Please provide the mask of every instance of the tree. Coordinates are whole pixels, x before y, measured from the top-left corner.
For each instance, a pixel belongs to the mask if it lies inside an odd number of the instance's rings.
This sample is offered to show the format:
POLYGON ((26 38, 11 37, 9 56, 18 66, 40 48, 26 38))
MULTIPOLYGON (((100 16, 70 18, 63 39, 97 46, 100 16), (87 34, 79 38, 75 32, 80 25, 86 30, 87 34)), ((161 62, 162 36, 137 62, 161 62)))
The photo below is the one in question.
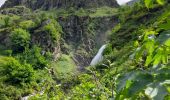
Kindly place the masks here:
POLYGON ((22 52, 25 48, 29 46, 30 40, 30 35, 26 30, 19 28, 17 29, 16 29, 13 31, 12 32, 10 36, 11 41, 12 43, 12 47, 15 52, 22 52))

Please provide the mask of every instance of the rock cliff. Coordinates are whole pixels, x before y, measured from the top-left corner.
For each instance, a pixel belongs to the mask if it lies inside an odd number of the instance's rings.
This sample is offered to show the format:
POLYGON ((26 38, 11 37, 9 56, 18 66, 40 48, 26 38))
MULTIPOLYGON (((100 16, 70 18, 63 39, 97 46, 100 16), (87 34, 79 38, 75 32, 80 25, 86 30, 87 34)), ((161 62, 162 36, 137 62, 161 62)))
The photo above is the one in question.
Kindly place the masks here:
POLYGON ((118 7, 118 5, 116 1, 117 0, 7 0, 3 6, 2 6, 3 8, 16 6, 19 5, 23 5, 29 8, 36 9, 41 9, 39 8, 47 10, 51 8, 68 8, 73 7, 78 9, 79 8, 93 8, 105 6, 114 7, 118 7))
MULTIPOLYGON (((64 39, 66 44, 71 46, 71 48, 73 52, 73 56, 76 61, 74 62, 78 62, 77 64, 82 67, 83 66, 88 66, 90 63, 93 57, 96 53, 98 49, 99 49, 101 45, 105 44, 108 35, 108 31, 111 31, 113 27, 117 24, 118 18, 114 16, 104 17, 93 18, 86 16, 81 17, 77 16, 69 16, 71 17, 63 18, 59 18, 58 20, 63 29, 64 34, 63 39, 64 39)), ((61 50, 65 53, 67 53, 63 51, 70 51, 64 46, 60 46, 62 47, 61 50)))
MULTIPOLYGON (((24 9, 39 9, 48 10, 48 14, 51 11, 47 9, 55 8, 61 11, 62 12, 64 11, 59 9, 61 8, 66 10, 64 10, 66 13, 68 8, 74 8, 74 12, 73 13, 69 13, 65 16, 66 15, 61 15, 55 14, 58 16, 54 19, 59 23, 61 27, 63 32, 61 36, 62 40, 60 44, 62 46, 55 45, 51 42, 47 35, 44 31, 39 31, 43 26, 36 27, 35 29, 31 29, 32 37, 32 42, 33 44, 37 44, 42 47, 44 51, 49 51, 56 52, 56 50, 60 50, 61 49, 62 54, 68 54, 68 55, 72 54, 72 56, 77 65, 82 67, 87 66, 89 65, 93 57, 96 53, 100 46, 104 44, 106 40, 108 35, 108 31, 111 31, 113 27, 117 24, 118 20, 118 18, 114 15, 111 13, 114 12, 112 8, 118 7, 116 0, 7 0, 5 4, 4 4, 2 8, 4 8, 1 12, 2 14, 9 15, 18 15, 28 17, 29 15, 28 10, 26 14, 24 9), (83 10, 87 8, 91 10, 89 11, 83 10), (106 16, 100 16, 101 13, 105 15, 106 16), (96 15, 92 17, 90 14, 94 14, 96 15), (78 12, 82 14, 74 14, 78 12), (79 8, 83 8, 84 9, 79 9, 79 8), (106 7, 102 6, 107 6, 107 9, 106 7), (99 9, 96 8, 101 8, 99 9)), ((56 13, 57 11, 56 10, 51 13, 56 13)), ((37 11, 33 11, 34 13, 38 13, 37 11)))

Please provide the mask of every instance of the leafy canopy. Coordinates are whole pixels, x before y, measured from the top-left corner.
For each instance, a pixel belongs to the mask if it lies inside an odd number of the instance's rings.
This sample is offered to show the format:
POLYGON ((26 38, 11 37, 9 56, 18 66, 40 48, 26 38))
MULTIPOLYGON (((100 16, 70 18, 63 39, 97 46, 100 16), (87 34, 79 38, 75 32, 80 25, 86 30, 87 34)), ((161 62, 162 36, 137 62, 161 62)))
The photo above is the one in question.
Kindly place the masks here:
POLYGON ((19 28, 18 29, 14 29, 14 32, 13 30, 10 36, 11 41, 12 43, 11 42, 13 50, 19 52, 23 51, 25 48, 29 46, 30 42, 30 35, 26 30, 19 28))

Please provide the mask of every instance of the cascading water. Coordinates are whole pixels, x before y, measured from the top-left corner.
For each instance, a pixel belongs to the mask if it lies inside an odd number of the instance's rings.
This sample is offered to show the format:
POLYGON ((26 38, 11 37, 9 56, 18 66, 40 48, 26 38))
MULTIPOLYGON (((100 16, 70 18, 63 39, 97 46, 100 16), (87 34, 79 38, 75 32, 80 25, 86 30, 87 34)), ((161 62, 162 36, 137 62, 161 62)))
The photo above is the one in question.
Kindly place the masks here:
POLYGON ((103 45, 99 50, 97 54, 92 60, 90 64, 92 66, 94 66, 103 60, 103 55, 102 54, 104 50, 106 47, 106 45, 103 45))

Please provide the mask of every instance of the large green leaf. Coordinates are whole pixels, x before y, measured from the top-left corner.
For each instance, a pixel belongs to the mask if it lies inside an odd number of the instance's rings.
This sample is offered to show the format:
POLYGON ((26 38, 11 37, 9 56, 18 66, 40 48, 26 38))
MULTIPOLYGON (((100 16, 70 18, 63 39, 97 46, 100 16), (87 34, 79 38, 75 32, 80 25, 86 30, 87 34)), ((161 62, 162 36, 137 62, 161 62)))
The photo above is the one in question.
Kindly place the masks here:
POLYGON ((143 47, 138 47, 135 52, 134 55, 135 53, 135 57, 137 61, 141 58, 144 52, 145 48, 145 46, 141 46, 143 47))
POLYGON ((163 64, 167 64, 168 62, 168 58, 169 50, 168 49, 164 47, 161 47, 157 49, 155 54, 153 58, 153 65, 157 65, 162 63, 163 64))
POLYGON ((161 5, 164 5, 165 4, 165 0, 157 0, 157 3, 161 5))
POLYGON ((133 99, 137 99, 139 93, 143 93, 144 89, 146 95, 154 100, 163 100, 164 97, 168 94, 167 87, 165 87, 166 84, 170 84, 170 81, 168 81, 170 78, 170 70, 168 66, 161 66, 154 70, 151 67, 151 69, 147 71, 141 70, 136 70, 123 75, 118 78, 116 82, 117 84, 117 88, 115 88, 119 91, 117 91, 116 100, 122 100, 126 98, 133 99))
POLYGON ((155 0, 144 0, 145 5, 147 8, 151 8, 153 4, 153 1, 155 0))
POLYGON ((166 30, 169 30, 170 28, 170 20, 167 20, 167 23, 162 23, 164 24, 159 25, 159 28, 166 30))
POLYGON ((151 99, 156 100, 164 100, 164 98, 168 93, 168 91, 166 89, 161 83, 157 82, 158 83, 153 83, 149 85, 148 86, 146 90, 145 88, 145 94, 149 96, 151 99))
POLYGON ((116 86, 117 93, 118 92, 120 92, 126 85, 127 80, 130 80, 134 78, 135 77, 135 73, 137 73, 133 71, 133 72, 128 73, 121 76, 119 76, 119 77, 116 83, 117 83, 116 86))
POLYGON ((148 8, 152 8, 154 3, 156 2, 161 5, 164 5, 165 4, 165 0, 144 0, 145 6, 148 8))
POLYGON ((134 82, 130 85, 132 86, 129 86, 127 95, 128 99, 129 97, 133 97, 133 96, 141 91, 146 88, 146 85, 150 84, 153 80, 153 76, 151 74, 143 72, 139 72, 141 73, 138 73, 133 81, 134 82))
POLYGON ((164 100, 165 96, 168 95, 168 91, 166 86, 164 85, 169 85, 170 83, 170 68, 168 66, 164 66, 164 68, 157 69, 157 70, 152 73, 154 76, 154 81, 151 85, 150 83, 145 90, 145 94, 149 96, 151 99, 156 100, 164 100))
MULTIPOLYGON (((165 44, 165 45, 170 47, 170 38, 166 40, 164 44, 165 44)), ((169 33, 169 35, 170 35, 170 34, 169 33)))
POLYGON ((141 91, 145 89, 147 85, 151 83, 153 81, 153 77, 150 73, 142 71, 138 71, 140 70, 132 72, 125 74, 125 75, 120 77, 119 79, 118 77, 118 83, 117 87, 118 91, 118 94, 116 98, 118 100, 121 98, 129 98, 133 97, 141 91))
POLYGON ((155 76, 155 80, 160 82, 164 82, 166 80, 170 79, 170 68, 163 68, 154 72, 155 76))
POLYGON ((145 63, 145 66, 148 66, 152 61, 152 55, 148 55, 150 56, 147 56, 145 63))
POLYGON ((160 34, 158 38, 157 37, 157 42, 161 43, 159 44, 164 44, 166 40, 167 41, 169 38, 170 40, 170 30, 166 31, 165 31, 161 33, 160 34))

